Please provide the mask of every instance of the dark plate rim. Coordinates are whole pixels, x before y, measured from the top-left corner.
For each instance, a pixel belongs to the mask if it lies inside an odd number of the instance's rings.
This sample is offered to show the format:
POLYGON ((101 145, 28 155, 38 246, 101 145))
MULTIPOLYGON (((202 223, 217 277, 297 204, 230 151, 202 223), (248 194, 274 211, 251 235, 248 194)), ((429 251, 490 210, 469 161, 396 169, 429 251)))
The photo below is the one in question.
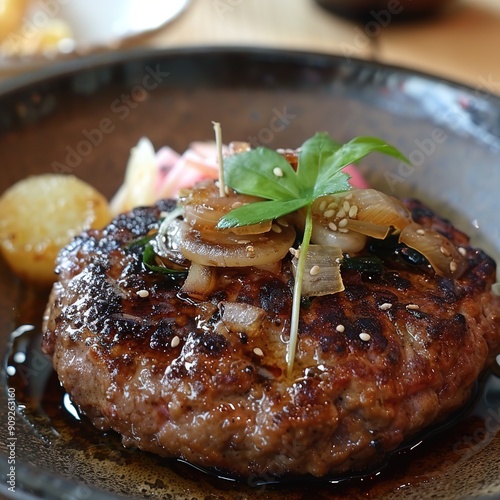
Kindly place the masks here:
POLYGON ((419 77, 435 84, 442 84, 451 88, 468 92, 474 94, 479 98, 496 101, 500 107, 500 96, 488 90, 432 73, 400 65, 374 60, 352 57, 347 58, 341 54, 319 51, 251 46, 223 45, 199 45, 165 48, 133 48, 101 52, 58 62, 20 74, 8 77, 0 82, 0 100, 4 99, 10 95, 36 85, 49 82, 56 79, 67 77, 77 73, 98 69, 105 66, 117 66, 130 62, 156 58, 161 59, 183 55, 190 56, 198 56, 207 55, 221 57, 232 56, 240 54, 244 57, 263 57, 294 60, 303 60, 317 65, 345 63, 419 77))

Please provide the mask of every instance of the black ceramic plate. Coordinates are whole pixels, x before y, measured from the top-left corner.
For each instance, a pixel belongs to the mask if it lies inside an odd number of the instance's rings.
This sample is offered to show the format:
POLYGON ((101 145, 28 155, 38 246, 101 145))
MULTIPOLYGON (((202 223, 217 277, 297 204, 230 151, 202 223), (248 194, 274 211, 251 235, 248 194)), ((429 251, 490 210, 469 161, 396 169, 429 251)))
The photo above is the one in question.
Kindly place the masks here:
MULTIPOLYGON (((225 140, 248 140, 254 145, 294 148, 318 130, 325 130, 341 141, 357 135, 377 135, 396 145, 412 159, 412 168, 373 154, 360 166, 372 185, 391 194, 419 197, 471 235, 474 243, 483 246, 495 259, 500 256, 499 192, 500 184, 500 100, 481 89, 472 89, 400 69, 325 55, 258 50, 202 49, 106 55, 79 61, 7 82, 0 89, 0 141, 1 161, 0 192, 28 174, 66 170, 86 180, 110 197, 120 184, 129 152, 141 136, 149 136, 157 148, 167 144, 181 152, 192 140, 212 139, 212 119, 222 123, 225 140)), ((1 351, 6 353, 2 363, 0 405, 1 493, 17 498, 114 498, 124 496, 136 498, 218 498, 295 499, 309 497, 313 489, 317 498, 455 498, 468 496, 497 498, 500 493, 500 380, 494 371, 486 374, 479 387, 477 397, 452 425, 392 456, 385 467, 361 478, 276 485, 227 481, 205 475, 179 463, 166 461, 136 450, 124 450, 115 435, 97 433, 86 421, 74 418, 68 400, 58 387, 48 361, 39 353, 39 324, 46 295, 23 287, 0 261, 0 305, 1 351), (8 413, 14 396, 18 407, 15 416, 8 413), (33 323, 34 328, 25 332, 19 326, 33 323), (13 479, 16 492, 8 491, 13 479)))

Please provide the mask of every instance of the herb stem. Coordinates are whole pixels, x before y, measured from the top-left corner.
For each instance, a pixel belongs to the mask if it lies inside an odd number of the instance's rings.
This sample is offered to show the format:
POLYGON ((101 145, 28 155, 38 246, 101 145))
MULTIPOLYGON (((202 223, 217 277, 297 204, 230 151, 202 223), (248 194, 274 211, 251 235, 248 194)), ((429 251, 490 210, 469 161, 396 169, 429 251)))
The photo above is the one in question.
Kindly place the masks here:
POLYGON ((299 250, 299 257, 297 263, 297 267, 294 285, 293 296, 290 335, 287 352, 287 373, 289 377, 292 373, 298 340, 298 331, 300 312, 302 293, 302 287, 306 261, 313 225, 311 204, 306 206, 306 212, 305 227, 302 241, 299 250))
POLYGON ((226 196, 225 186, 223 157, 222 146, 222 134, 220 122, 212 122, 215 134, 217 153, 218 164, 219 174, 219 194, 221 198, 226 196))

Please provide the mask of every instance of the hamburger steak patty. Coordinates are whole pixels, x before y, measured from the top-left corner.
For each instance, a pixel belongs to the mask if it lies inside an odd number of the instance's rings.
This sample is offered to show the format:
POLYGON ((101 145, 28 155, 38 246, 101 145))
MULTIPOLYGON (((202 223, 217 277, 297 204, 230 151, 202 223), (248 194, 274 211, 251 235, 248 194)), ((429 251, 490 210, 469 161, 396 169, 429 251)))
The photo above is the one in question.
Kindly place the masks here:
POLYGON ((270 474, 281 476, 310 473, 314 475, 337 474, 370 466, 418 430, 447 416, 467 401, 478 376, 500 346, 500 299, 489 291, 495 279, 495 262, 482 251, 468 246, 468 238, 417 201, 405 201, 415 221, 438 230, 463 248, 468 268, 459 280, 436 276, 423 257, 391 239, 371 242, 364 251, 368 261, 380 262, 380 267, 346 266, 342 269, 345 291, 302 301, 298 346, 292 377, 287 376, 286 353, 292 297, 290 259, 285 257, 280 274, 257 268, 218 268, 218 287, 206 300, 196 301, 179 292, 183 279, 150 272, 143 267, 141 251, 129 244, 158 226, 160 212, 172 210, 176 202, 166 201, 119 216, 103 231, 92 230, 76 238, 59 256, 57 270, 59 278, 52 291, 45 318, 42 350, 53 357, 53 364, 63 386, 78 407, 100 430, 113 429, 122 435, 124 444, 169 457, 179 457, 201 466, 216 467, 235 475, 270 474), (223 314, 235 302, 243 303, 249 316, 262 309, 265 313, 259 328, 237 329, 223 314))

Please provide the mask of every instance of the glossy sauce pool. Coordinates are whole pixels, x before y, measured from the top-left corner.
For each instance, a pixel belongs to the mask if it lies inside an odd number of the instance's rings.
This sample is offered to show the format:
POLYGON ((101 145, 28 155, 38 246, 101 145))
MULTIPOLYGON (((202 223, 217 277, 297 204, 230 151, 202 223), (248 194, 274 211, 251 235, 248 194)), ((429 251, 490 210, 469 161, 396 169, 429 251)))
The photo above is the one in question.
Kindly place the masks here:
MULTIPOLYGON (((433 480, 436 475, 480 452, 495 438, 500 428, 500 367, 498 362, 481 378, 468 405, 445 422, 419 435, 391 454, 384 463, 377 465, 373 470, 351 475, 318 479, 310 477, 283 480, 263 476, 238 481, 213 471, 201 470, 179 460, 159 458, 136 449, 127 449, 122 446, 119 436, 113 432, 100 432, 84 417, 80 415, 59 383, 49 358, 41 353, 41 323, 47 294, 24 288, 17 312, 18 325, 11 337, 10 349, 5 360, 8 386, 14 388, 19 413, 30 426, 40 441, 47 446, 60 446, 82 451, 88 459, 127 467, 131 472, 146 465, 149 471, 155 470, 159 478, 172 473, 189 481, 207 483, 214 493, 243 492, 254 491, 256 495, 264 494, 266 498, 273 498, 273 493, 302 499, 311 487, 324 498, 375 498, 416 486, 433 480)), ((163 491, 162 479, 157 479, 157 491, 163 491)))

